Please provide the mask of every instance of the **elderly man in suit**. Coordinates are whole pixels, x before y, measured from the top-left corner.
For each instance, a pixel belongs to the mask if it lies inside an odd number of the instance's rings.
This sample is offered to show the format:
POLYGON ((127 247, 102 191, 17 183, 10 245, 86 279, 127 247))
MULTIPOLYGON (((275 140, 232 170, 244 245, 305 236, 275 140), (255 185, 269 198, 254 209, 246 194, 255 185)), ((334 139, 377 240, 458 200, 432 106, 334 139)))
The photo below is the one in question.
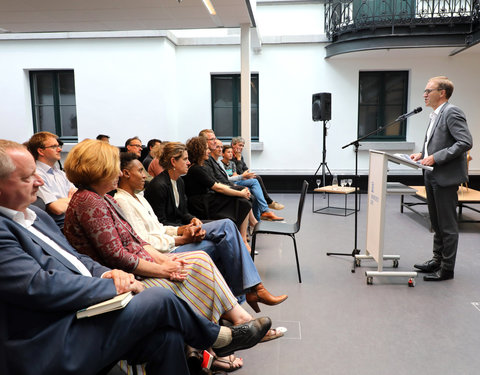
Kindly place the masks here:
POLYGON ((76 252, 68 243, 50 216, 30 204, 35 201, 37 191, 44 181, 37 175, 34 159, 25 147, 15 142, 0 140, 0 374, 7 375, 77 374, 82 375, 95 374, 122 358, 134 363, 147 363, 148 374, 189 374, 183 350, 185 342, 196 348, 214 347, 218 355, 229 355, 233 350, 254 346, 265 334, 272 324, 268 318, 262 318, 226 330, 197 315, 188 305, 168 290, 161 288, 151 288, 144 291, 142 286, 132 275, 119 270, 111 270, 76 252), (75 311, 131 290, 137 294, 124 309, 85 319, 76 319, 75 311))
POLYGON ((467 152, 472 146, 472 137, 468 128, 465 115, 461 109, 447 102, 453 92, 453 83, 446 77, 440 76, 431 78, 428 82, 424 91, 424 98, 426 106, 431 107, 434 111, 430 116, 430 122, 426 134, 422 152, 410 156, 415 162, 420 160, 423 165, 432 166, 434 171, 424 171, 424 177, 428 207, 431 224, 434 231, 433 252, 432 259, 420 264, 415 264, 414 267, 429 274, 423 277, 427 281, 439 281, 453 279, 458 242, 458 226, 456 218, 456 208, 458 201, 457 191, 460 184, 468 180, 467 163, 467 152))

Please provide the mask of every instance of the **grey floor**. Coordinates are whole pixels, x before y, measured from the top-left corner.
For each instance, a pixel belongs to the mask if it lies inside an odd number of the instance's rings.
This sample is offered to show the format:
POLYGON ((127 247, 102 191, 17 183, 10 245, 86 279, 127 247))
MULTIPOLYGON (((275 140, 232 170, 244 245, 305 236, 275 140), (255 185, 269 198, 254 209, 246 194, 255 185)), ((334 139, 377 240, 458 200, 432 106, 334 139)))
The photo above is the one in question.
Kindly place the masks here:
MULTIPOLYGON (((289 330, 285 337, 271 342, 259 344, 255 348, 237 353, 245 359, 245 365, 237 374, 260 375, 322 374, 327 375, 446 374, 480 374, 480 312, 473 303, 480 301, 480 224, 461 224, 460 229, 460 240, 454 279, 437 283, 424 282, 420 273, 414 288, 407 287, 407 278, 374 279, 373 285, 366 285, 365 270, 377 270, 374 262, 362 262, 362 267, 351 273, 352 257, 326 257, 328 251, 352 253, 354 241, 354 215, 343 217, 312 213, 312 198, 309 194, 305 208, 303 225, 298 237, 303 284, 298 283, 291 239, 274 236, 259 237, 257 248, 259 252, 255 262, 265 284, 274 293, 288 293, 289 299, 279 306, 263 307, 261 313, 272 317, 275 326, 286 326, 289 330)), ((431 258, 432 235, 425 221, 413 213, 399 213, 399 196, 388 196, 385 228, 385 254, 401 255, 398 270, 411 271, 414 263, 431 258)), ((289 220, 294 220, 297 199, 295 195, 286 194, 273 197, 287 206, 281 213, 289 220)), ((358 245, 364 254, 366 234, 366 194, 359 215, 358 245)), ((465 216, 480 220, 480 215, 464 211, 465 216)), ((319 206, 324 203, 317 194, 315 202, 319 206)))
MULTIPOLYGON (((478 271, 480 266, 480 224, 461 224, 455 279, 436 283, 424 282, 420 273, 413 288, 407 286, 407 278, 375 278, 372 285, 366 285, 365 270, 377 270, 376 263, 364 261, 352 274, 352 257, 326 256, 329 251, 351 253, 354 246, 354 215, 344 217, 312 213, 312 197, 309 193, 305 206, 302 228, 297 238, 303 283, 298 284, 292 241, 289 237, 259 236, 257 242, 258 255, 255 262, 266 287, 275 294, 287 293, 290 297, 283 304, 272 307, 261 305, 262 311, 259 315, 269 315, 275 324, 289 329, 284 337, 235 354, 244 358, 245 365, 236 374, 261 375, 321 374, 326 375, 401 375, 420 374, 425 375, 478 374, 480 366, 480 303, 480 275, 478 271)), ((388 196, 385 230, 385 254, 397 254, 401 256, 397 271, 411 271, 414 263, 430 259, 432 235, 426 222, 411 212, 399 213, 399 196, 388 196)), ((277 194, 272 197, 287 206, 280 213, 289 221, 295 221, 298 194, 277 194)), ((364 194, 358 218, 358 247, 365 253, 366 225, 366 198, 364 194)), ((466 211, 463 216, 480 220, 480 215, 466 211)), ((315 201, 317 208, 326 202, 317 194, 315 201)), ((330 204, 343 204, 336 196, 330 204)), ((389 270, 392 262, 386 262, 385 270, 389 270)), ((254 314, 249 306, 245 305, 246 310, 254 314)))

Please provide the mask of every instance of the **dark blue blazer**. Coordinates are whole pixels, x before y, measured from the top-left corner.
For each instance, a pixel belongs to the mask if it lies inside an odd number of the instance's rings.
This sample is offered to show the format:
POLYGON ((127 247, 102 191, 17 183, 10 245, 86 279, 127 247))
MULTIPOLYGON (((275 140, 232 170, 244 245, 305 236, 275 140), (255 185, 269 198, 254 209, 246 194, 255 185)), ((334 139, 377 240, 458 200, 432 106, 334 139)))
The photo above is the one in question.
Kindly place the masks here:
POLYGON ((117 295, 113 280, 98 278, 109 269, 78 253, 72 248, 49 215, 36 207, 31 206, 37 215, 34 227, 51 238, 66 250, 73 254, 87 267, 94 277, 87 277, 80 274, 73 265, 47 244, 10 219, 0 214, 0 374, 47 374, 55 359, 51 348, 55 347, 55 352, 64 358, 75 358, 82 350, 82 332, 78 329, 79 321, 75 316, 77 310, 117 295))

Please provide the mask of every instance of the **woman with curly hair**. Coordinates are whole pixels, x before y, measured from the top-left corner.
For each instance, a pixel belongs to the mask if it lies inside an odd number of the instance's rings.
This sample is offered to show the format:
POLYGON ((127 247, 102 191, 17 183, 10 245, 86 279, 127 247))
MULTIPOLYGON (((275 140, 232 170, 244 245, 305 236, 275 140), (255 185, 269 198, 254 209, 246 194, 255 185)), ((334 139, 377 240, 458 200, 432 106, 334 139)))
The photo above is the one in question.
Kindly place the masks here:
POLYGON ((249 215, 252 207, 250 200, 250 192, 248 188, 240 190, 236 190, 227 185, 218 182, 212 177, 211 177, 203 166, 204 162, 208 159, 210 150, 207 146, 207 141, 205 137, 201 136, 189 139, 186 144, 188 153, 188 157, 191 163, 188 173, 184 177, 186 194, 188 198, 188 207, 190 212, 201 219, 222 219, 227 218, 232 220, 237 226, 247 247, 251 251, 247 241, 247 231, 249 215))

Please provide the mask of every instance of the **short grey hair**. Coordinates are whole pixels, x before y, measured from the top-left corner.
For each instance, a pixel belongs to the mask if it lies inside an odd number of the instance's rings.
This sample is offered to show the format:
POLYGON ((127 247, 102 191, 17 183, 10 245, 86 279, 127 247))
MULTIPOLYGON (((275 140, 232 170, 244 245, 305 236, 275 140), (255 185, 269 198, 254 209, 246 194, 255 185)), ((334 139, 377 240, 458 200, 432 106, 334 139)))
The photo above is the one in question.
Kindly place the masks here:
POLYGON ((0 180, 8 178, 13 171, 15 171, 16 167, 13 161, 8 153, 8 150, 26 150, 25 146, 16 142, 7 140, 0 139, 0 180))
POLYGON ((232 138, 231 143, 232 146, 236 144, 241 143, 245 144, 245 139, 239 136, 237 137, 232 138))

